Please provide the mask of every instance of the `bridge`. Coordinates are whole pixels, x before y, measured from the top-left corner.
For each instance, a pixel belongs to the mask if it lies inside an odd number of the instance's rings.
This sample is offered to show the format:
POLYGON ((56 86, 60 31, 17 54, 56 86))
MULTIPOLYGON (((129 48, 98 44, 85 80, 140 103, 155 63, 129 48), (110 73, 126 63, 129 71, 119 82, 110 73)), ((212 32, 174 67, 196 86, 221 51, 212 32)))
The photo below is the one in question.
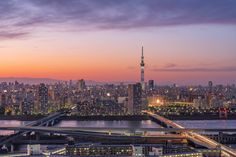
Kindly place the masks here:
POLYGON ((5 126, 0 127, 0 130, 13 130, 18 131, 17 133, 6 137, 6 139, 2 140, 0 144, 3 144, 13 140, 19 136, 26 133, 31 132, 42 132, 63 134, 72 135, 80 137, 87 137, 117 140, 123 140, 121 139, 128 140, 135 139, 154 140, 184 140, 186 139, 194 143, 205 147, 209 149, 217 149, 215 148, 221 149, 223 155, 229 157, 236 157, 236 152, 232 149, 202 135, 196 132, 215 132, 219 131, 224 132, 235 132, 236 129, 210 129, 200 128, 196 129, 190 128, 186 128, 172 121, 161 116, 148 111, 144 112, 149 115, 149 116, 163 124, 167 128, 140 128, 136 129, 124 128, 109 128, 87 127, 47 127, 46 124, 64 115, 66 112, 58 112, 50 115, 44 118, 30 123, 24 126, 14 127, 3 127, 5 126), (151 131, 153 133, 147 133, 151 131))
POLYGON ((137 128, 117 127, 108 128, 101 127, 54 127, 34 126, 22 126, 16 127, 0 126, 0 130, 9 130, 20 131, 39 132, 55 133, 64 134, 73 134, 77 132, 78 132, 78 134, 82 131, 89 133, 89 132, 102 133, 119 133, 123 132, 125 133, 129 132, 130 133, 141 132, 145 133, 149 132, 153 132, 157 133, 158 132, 163 134, 166 133, 184 133, 188 131, 189 132, 225 132, 236 133, 236 129, 225 129, 217 128, 213 129, 201 128, 137 128))
MULTIPOLYGON (((205 147, 209 149, 213 149, 218 148, 216 149, 221 149, 223 155, 227 157, 236 157, 236 153, 235 150, 232 149, 211 139, 208 138, 193 131, 188 130, 184 132, 182 132, 182 135, 186 137, 188 140, 192 141, 192 142, 205 147)), ((170 120, 159 115, 153 113, 149 111, 144 111, 144 113, 148 114, 148 115, 154 119, 155 119, 163 124, 165 124, 165 126, 170 128, 185 129, 184 127, 170 120)))
MULTIPOLYGON (((184 136, 185 132, 203 132, 229 131, 229 132, 236 131, 236 129, 194 129, 190 128, 190 129, 186 128, 182 129, 178 128, 134 128, 128 128, 116 127, 110 128, 88 127, 54 127, 34 126, 30 126, 10 127, 6 127, 2 126, 4 127, 0 127, 0 130, 11 130, 23 132, 41 132, 73 136, 81 138, 92 138, 97 140, 108 141, 106 140, 113 141, 126 141, 135 140, 136 142, 140 141, 153 143, 158 142, 162 143, 170 141, 174 143, 186 143, 188 137, 184 136)), ((31 143, 36 143, 47 144, 55 142, 56 143, 65 143, 65 140, 42 140, 36 139, 38 140, 30 140, 31 143)), ((27 139, 21 141, 14 141, 15 144, 20 142, 27 143, 27 139)))
MULTIPOLYGON (((48 123, 53 123, 55 120, 64 115, 67 111, 63 110, 65 111, 60 111, 49 115, 49 116, 43 118, 36 121, 31 122, 21 127, 25 127, 42 126, 50 124, 48 123)), ((26 134, 31 130, 26 131, 18 130, 20 131, 16 133, 8 136, 3 137, 5 138, 0 139, 0 145, 3 145, 11 141, 12 141, 21 135, 26 134)))
POLYGON ((148 138, 148 137, 152 138, 171 139, 184 139, 184 137, 179 134, 164 134, 163 131, 170 132, 172 131, 164 128, 159 128, 159 130, 155 130, 155 127, 150 129, 156 133, 157 131, 161 132, 159 134, 151 135, 146 134, 146 128, 140 129, 137 130, 143 132, 130 132, 129 128, 96 128, 68 127, 52 127, 32 126, 22 126, 20 127, 0 127, 0 130, 12 130, 24 132, 40 132, 53 133, 70 135, 89 137, 109 138, 110 139, 131 139, 144 138, 142 137, 148 138))

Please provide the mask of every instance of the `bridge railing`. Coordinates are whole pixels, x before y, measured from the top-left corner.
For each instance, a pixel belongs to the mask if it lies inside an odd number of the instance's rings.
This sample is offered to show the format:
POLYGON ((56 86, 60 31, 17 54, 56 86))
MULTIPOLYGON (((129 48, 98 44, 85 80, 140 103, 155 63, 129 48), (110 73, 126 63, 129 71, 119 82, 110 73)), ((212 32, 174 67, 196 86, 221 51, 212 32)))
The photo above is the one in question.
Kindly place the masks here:
MULTIPOLYGON (((48 116, 43 118, 36 121, 31 122, 25 125, 22 126, 41 126, 47 123, 52 120, 54 120, 65 114, 65 111, 60 111, 62 112, 57 112, 52 114, 48 116)), ((3 145, 13 140, 19 136, 25 134, 29 132, 30 131, 18 131, 17 133, 7 136, 3 137, 5 138, 0 139, 0 145, 3 145)))

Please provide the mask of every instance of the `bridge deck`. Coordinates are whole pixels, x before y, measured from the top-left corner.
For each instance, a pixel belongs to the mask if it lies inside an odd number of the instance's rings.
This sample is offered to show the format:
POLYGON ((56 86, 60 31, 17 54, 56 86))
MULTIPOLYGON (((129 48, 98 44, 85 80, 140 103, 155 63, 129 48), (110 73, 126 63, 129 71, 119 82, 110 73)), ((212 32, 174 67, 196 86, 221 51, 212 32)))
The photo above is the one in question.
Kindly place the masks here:
MULTIPOLYGON (((193 131, 185 131, 183 135, 188 139, 193 142, 201 145, 206 147, 210 149, 215 148, 220 148, 222 150, 222 154, 225 156, 230 157, 236 157, 236 152, 232 149, 211 139, 208 138, 193 131)), ((184 127, 168 119, 161 116, 148 111, 146 111, 144 112, 153 118, 158 120, 162 122, 171 127, 181 129, 185 129, 184 127)))
MULTIPOLYGON (((47 123, 52 120, 56 119, 65 114, 64 112, 58 112, 54 113, 48 116, 43 118, 36 121, 34 121, 22 126, 23 127, 41 126, 47 123)), ((15 139, 21 135, 28 133, 29 132, 18 130, 20 131, 16 133, 8 136, 6 136, 0 140, 0 145, 3 145, 15 139)))

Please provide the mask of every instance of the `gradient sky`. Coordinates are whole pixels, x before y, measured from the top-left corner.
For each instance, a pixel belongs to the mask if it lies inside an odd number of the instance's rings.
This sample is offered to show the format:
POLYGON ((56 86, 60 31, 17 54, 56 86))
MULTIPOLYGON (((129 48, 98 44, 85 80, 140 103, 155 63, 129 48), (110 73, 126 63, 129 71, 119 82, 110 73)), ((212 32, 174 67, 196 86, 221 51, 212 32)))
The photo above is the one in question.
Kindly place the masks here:
POLYGON ((215 83, 220 83, 227 84, 236 83, 236 0, 230 0, 112 0, 0 0, 0 77, 44 77, 60 79, 78 79, 82 78, 90 80, 103 81, 139 81, 140 77, 140 69, 139 65, 142 45, 144 46, 145 62, 146 63, 145 80, 153 79, 159 84, 175 83, 180 84, 207 84, 208 80, 212 80, 215 83))

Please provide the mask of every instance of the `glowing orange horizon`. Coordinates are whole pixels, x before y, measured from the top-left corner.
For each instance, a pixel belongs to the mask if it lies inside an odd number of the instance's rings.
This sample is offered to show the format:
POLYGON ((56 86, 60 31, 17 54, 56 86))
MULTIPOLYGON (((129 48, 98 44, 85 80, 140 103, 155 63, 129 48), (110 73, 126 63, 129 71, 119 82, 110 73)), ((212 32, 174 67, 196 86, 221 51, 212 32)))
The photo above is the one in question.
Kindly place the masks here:
MULTIPOLYGON (((198 33, 198 28, 194 27, 185 27, 183 28, 176 28, 164 29, 160 32, 158 29, 144 30, 139 32, 133 31, 128 32, 112 31, 107 31, 89 32, 80 34, 76 34, 65 32, 57 33, 53 32, 49 34, 45 32, 41 32, 41 36, 48 40, 43 40, 39 37, 30 38, 22 40, 7 40, 0 43, 4 47, 0 47, 1 54, 0 61, 0 77, 29 77, 52 78, 65 80, 74 79, 72 80, 83 78, 87 80, 108 81, 140 81, 140 68, 141 46, 144 45, 145 67, 145 80, 153 79, 158 83, 177 83, 182 84, 201 83, 205 84, 210 80, 220 83, 235 83, 236 74, 234 69, 235 57, 235 53, 233 53, 236 48, 232 41, 236 36, 231 36, 232 39, 227 42, 221 40, 223 33, 220 39, 214 39, 204 34, 196 39, 191 38, 198 33), (207 47, 207 40, 211 41, 220 40, 219 44, 211 45, 207 47), (201 69, 215 69, 211 71, 201 71, 201 69), (193 30, 190 35, 188 31, 185 35, 186 30, 193 30), (223 54, 227 51, 228 55, 223 54), (195 71, 193 69, 200 69, 195 71), (174 71, 169 71, 171 69, 174 71)), ((215 32, 219 28, 215 28, 211 31, 215 32)))

